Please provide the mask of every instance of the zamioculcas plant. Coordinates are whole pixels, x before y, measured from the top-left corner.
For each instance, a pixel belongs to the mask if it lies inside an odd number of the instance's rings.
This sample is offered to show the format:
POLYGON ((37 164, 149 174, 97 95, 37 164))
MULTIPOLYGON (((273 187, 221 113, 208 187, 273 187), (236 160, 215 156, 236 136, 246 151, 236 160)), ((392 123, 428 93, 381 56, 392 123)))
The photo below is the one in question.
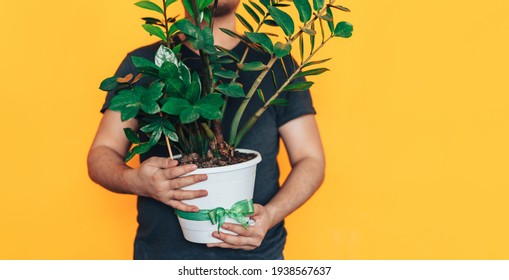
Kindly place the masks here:
POLYGON ((126 162, 137 154, 145 153, 158 144, 166 145, 172 158, 171 146, 177 148, 182 154, 209 159, 231 157, 235 155, 234 150, 264 112, 271 106, 286 106, 288 101, 279 97, 281 92, 305 90, 313 85, 312 81, 292 82, 297 78, 321 74, 329 69, 317 66, 329 60, 312 60, 317 52, 334 37, 349 38, 352 34, 352 24, 343 21, 335 23, 333 11, 350 12, 347 8, 335 4, 335 0, 331 0, 327 3, 323 0, 296 0, 292 1, 274 0, 250 0, 242 5, 251 20, 236 14, 240 23, 247 29, 242 35, 232 30, 222 29, 226 34, 244 42, 248 47, 241 56, 231 51, 215 45, 212 31, 214 23, 213 10, 217 4, 217 0, 183 0, 185 9, 192 16, 193 21, 170 14, 170 6, 177 0, 163 0, 158 4, 147 0, 135 3, 139 7, 153 11, 158 17, 145 17, 143 27, 148 33, 161 39, 162 43, 153 61, 133 56, 132 61, 139 74, 106 78, 99 87, 106 91, 116 90, 118 94, 112 99, 109 109, 120 112, 122 121, 137 118, 140 124, 139 132, 124 128, 125 136, 134 144, 126 156, 126 162), (275 94, 266 99, 259 85, 271 70, 272 66, 290 53, 294 45, 299 49, 300 63, 288 72, 286 81, 278 86, 275 94), (181 32, 193 48, 199 51, 203 73, 193 72, 180 60, 181 42, 176 43, 175 36, 181 32), (230 131, 222 131, 221 122, 229 98, 243 98, 242 102, 233 119, 230 131), (242 126, 240 121, 251 98, 260 98, 263 104, 242 126), (249 88, 235 81, 240 71, 250 72, 258 77, 249 88), (262 52, 271 56, 267 64, 260 61, 244 62, 248 51, 262 52), (298 10, 300 22, 297 26, 291 16, 283 10, 292 5, 298 10), (143 76, 152 80, 148 86, 141 86, 138 82, 143 76), (236 71, 224 69, 223 64, 236 63, 236 71), (282 38, 270 31, 275 27, 282 28, 282 38), (139 134, 145 134, 148 141, 142 142, 139 134))

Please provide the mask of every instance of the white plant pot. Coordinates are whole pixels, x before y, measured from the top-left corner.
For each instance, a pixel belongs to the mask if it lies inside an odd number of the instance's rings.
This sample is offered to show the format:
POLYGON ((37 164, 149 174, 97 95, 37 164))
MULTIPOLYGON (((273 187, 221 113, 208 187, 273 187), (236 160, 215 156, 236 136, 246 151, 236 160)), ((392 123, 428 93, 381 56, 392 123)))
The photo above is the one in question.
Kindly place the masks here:
MULTIPOLYGON (((257 156, 249 161, 228 166, 198 169, 186 175, 201 174, 207 174, 208 180, 181 189, 186 190, 200 190, 204 189, 208 191, 208 196, 189 200, 183 200, 184 203, 197 206, 200 210, 207 209, 213 209, 220 207, 228 209, 237 202, 248 199, 252 199, 254 190, 256 173, 256 165, 262 160, 260 154, 255 151, 244 149, 237 149, 237 151, 244 153, 255 153, 257 156)), ((210 221, 199 221, 189 220, 178 217, 180 225, 186 240, 196 243, 218 243, 223 241, 212 237, 212 233, 218 230, 218 224, 213 225, 210 221)), ((231 223, 239 224, 238 222, 226 216, 226 222, 231 223)), ((236 234, 222 229, 219 231, 227 233, 236 234)))

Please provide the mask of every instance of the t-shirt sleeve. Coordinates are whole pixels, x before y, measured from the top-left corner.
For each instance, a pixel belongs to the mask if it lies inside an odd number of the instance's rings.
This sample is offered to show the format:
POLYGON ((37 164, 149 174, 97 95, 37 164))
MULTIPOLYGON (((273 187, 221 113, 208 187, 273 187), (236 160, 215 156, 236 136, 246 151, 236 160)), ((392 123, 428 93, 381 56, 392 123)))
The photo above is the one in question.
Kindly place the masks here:
MULTIPOLYGON (((286 106, 276 106, 277 120, 277 126, 280 127, 290 121, 304 115, 313 114, 317 114, 313 106, 311 95, 309 90, 304 90, 302 91, 290 91, 282 92, 279 97, 288 100, 289 104, 286 106)), ((288 74, 291 75, 297 64, 290 56, 285 56, 289 59, 284 60, 286 69, 289 71, 288 74)), ((290 84, 306 81, 305 77, 300 77, 293 80, 290 84)))
MULTIPOLYGON (((115 76, 120 77, 125 77, 126 75, 132 73, 130 74, 136 75, 136 72, 131 60, 131 56, 127 55, 121 63, 116 72, 115 71, 115 76)), ((101 109, 101 113, 103 113, 109 108, 111 100, 117 93, 117 91, 113 90, 114 91, 109 91, 106 96, 105 101, 101 109)))

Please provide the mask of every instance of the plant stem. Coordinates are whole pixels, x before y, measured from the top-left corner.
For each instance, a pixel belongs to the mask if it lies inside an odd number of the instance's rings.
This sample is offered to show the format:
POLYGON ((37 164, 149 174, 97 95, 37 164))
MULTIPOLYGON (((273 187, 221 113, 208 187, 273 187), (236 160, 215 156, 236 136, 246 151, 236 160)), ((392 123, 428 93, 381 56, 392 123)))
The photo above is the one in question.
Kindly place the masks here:
POLYGON ((168 22, 167 13, 166 0, 163 0, 164 18, 164 22, 163 24, 165 28, 165 32, 166 34, 167 40, 166 44, 169 49, 171 46, 172 41, 171 37, 169 33, 168 22))
MULTIPOLYGON (((173 155, 170 142, 168 137, 167 135, 163 133, 165 138, 169 154, 171 159, 173 159, 173 155)), ((163 112, 159 112, 160 117, 163 118, 164 118, 164 117, 162 113, 163 112)))
POLYGON ((330 36, 319 45, 302 63, 276 92, 270 99, 265 102, 264 106, 257 111, 246 123, 241 129, 238 134, 234 145, 237 146, 243 138, 255 123, 262 114, 270 107, 270 103, 278 97, 283 90, 294 78, 302 69, 303 67, 329 40, 335 36, 330 36))
MULTIPOLYGON (((256 91, 256 90, 263 79, 278 58, 274 55, 267 64, 265 69, 261 72, 251 87, 245 98, 238 109, 233 119, 229 139, 229 144, 236 147, 240 141, 237 141, 238 130, 240 121, 251 98, 256 91)), ((325 12, 326 12, 327 6, 324 6, 321 10, 316 13, 313 18, 304 25, 297 33, 290 37, 284 47, 292 44, 298 37, 302 35, 304 29, 308 29, 311 24, 315 21, 325 12)), ((332 0, 329 4, 333 4, 336 0, 332 0)))

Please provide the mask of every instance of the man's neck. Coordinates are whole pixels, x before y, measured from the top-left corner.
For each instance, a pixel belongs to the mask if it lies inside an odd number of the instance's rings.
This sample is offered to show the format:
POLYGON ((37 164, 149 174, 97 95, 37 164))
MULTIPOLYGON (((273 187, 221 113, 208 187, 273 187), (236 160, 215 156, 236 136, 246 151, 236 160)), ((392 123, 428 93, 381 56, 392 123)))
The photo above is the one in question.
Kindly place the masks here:
MULTIPOLYGON (((239 43, 239 39, 230 36, 219 29, 224 28, 234 31, 236 30, 236 18, 234 13, 228 15, 220 17, 214 17, 213 35, 214 39, 214 44, 222 47, 228 49, 232 49, 239 43)), ((194 50, 188 42, 183 43, 189 48, 197 53, 199 51, 194 50)), ((187 14, 187 18, 193 22, 194 22, 192 18, 187 14)), ((202 23, 202 28, 208 24, 205 22, 202 23)), ((183 39, 183 37, 180 38, 183 39)))

